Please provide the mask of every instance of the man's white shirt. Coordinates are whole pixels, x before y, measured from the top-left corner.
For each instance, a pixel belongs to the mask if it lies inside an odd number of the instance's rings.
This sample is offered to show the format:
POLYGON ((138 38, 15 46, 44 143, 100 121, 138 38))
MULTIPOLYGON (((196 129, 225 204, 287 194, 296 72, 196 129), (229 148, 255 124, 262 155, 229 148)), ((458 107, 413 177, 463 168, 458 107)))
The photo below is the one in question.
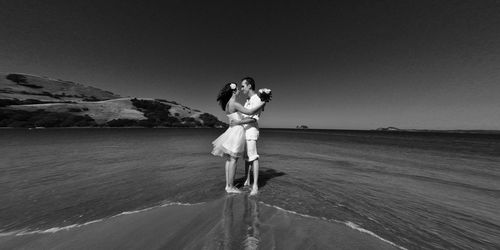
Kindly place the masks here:
MULTIPOLYGON (((247 115, 243 114, 243 118, 249 117, 253 118, 257 121, 253 123, 244 124, 246 139, 249 140, 257 140, 259 136, 259 132, 258 121, 260 117, 260 110, 259 112, 253 115, 247 115)), ((244 106, 245 108, 250 109, 255 107, 261 104, 262 102, 256 93, 248 99, 247 100, 244 106)))

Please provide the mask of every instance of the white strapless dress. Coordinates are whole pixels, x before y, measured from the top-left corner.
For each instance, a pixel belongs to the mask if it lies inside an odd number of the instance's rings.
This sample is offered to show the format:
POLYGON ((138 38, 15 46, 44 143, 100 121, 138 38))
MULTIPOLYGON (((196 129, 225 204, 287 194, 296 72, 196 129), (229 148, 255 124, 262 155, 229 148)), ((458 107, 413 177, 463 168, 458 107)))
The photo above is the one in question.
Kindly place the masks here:
MULTIPOLYGON (((230 126, 225 132, 212 142, 213 147, 212 154, 216 156, 222 156, 228 155, 234 157, 239 157, 243 154, 246 142, 245 137, 245 130, 242 125, 237 125, 233 126, 230 126)), ((238 121, 242 119, 242 114, 235 112, 227 115, 229 120, 229 121, 234 120, 238 121)))

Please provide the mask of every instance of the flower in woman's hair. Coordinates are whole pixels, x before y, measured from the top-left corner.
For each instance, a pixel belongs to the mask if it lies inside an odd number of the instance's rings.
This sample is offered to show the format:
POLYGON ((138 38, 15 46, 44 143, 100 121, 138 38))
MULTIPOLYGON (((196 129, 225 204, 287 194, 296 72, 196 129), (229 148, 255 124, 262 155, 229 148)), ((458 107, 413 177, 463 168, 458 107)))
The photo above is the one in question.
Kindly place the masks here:
POLYGON ((234 90, 238 87, 237 86, 235 83, 231 83, 230 86, 231 89, 234 90))
POLYGON ((259 89, 259 96, 261 100, 261 101, 265 102, 269 102, 270 101, 272 97, 272 93, 271 89, 263 88, 264 89, 259 89))

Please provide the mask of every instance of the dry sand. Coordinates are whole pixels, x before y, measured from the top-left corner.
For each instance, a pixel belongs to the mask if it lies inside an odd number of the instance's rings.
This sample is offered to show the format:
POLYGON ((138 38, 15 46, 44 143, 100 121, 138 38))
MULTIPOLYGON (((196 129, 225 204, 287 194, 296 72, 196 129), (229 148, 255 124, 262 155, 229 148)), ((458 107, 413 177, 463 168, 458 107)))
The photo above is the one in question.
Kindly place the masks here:
POLYGON ((124 214, 112 217, 93 223, 53 232, 0 236, 0 249, 396 249, 396 247, 373 236, 353 229, 343 224, 316 218, 303 216, 272 207, 257 201, 258 198, 250 198, 245 194, 239 195, 229 195, 211 202, 192 205, 182 205, 176 204, 153 208, 148 210, 124 214))

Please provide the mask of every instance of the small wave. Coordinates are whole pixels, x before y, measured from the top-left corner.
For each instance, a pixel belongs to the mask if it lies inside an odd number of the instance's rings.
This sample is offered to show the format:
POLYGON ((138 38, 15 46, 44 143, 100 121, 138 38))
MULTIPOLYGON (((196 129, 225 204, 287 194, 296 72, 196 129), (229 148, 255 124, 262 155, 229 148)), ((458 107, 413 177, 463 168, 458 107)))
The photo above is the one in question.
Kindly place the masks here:
POLYGON ((407 249, 379 236, 373 232, 370 231, 366 229, 360 227, 356 224, 352 222, 348 221, 347 222, 335 220, 336 219, 330 219, 323 217, 319 217, 303 214, 293 211, 289 210, 273 205, 268 204, 260 201, 259 203, 260 203, 269 207, 272 207, 285 212, 297 215, 303 217, 307 218, 324 220, 329 222, 333 222, 343 224, 353 229, 370 235, 378 239, 398 248, 403 250, 407 250, 407 249))
POLYGON ((370 235, 377 238, 398 248, 406 250, 407 249, 394 243, 381 237, 374 233, 370 231, 360 227, 356 224, 352 222, 348 221, 347 222, 343 222, 343 223, 351 228, 356 230, 370 235))
POLYGON ((162 207, 173 205, 177 205, 188 206, 200 205, 206 203, 206 202, 190 203, 174 202, 166 202, 168 203, 163 203, 163 204, 159 206, 162 207))
POLYGON ((160 205, 146 208, 137 210, 127 211, 108 217, 87 222, 79 224, 74 224, 62 227, 55 227, 43 230, 38 230, 30 231, 26 229, 19 230, 15 231, 0 233, 0 237, 11 236, 19 236, 37 234, 43 234, 56 233, 56 232, 68 230, 85 226, 91 224, 103 221, 108 218, 112 218, 120 216, 133 214, 151 210, 155 208, 170 206, 175 205, 185 206, 189 206, 202 204, 205 202, 194 203, 170 202, 164 202, 160 205))
POLYGON ((40 234, 55 233, 61 231, 68 230, 84 226, 98 222, 103 221, 103 219, 99 219, 80 224, 74 224, 62 227, 55 227, 43 230, 37 230, 31 231, 25 230, 21 230, 10 232, 4 233, 0 233, 0 236, 13 236, 11 235, 18 236, 29 235, 36 234, 40 234))
POLYGON ((163 202, 161 205, 155 206, 137 210, 127 211, 121 213, 110 217, 111 218, 120 216, 124 215, 128 215, 138 213, 143 212, 157 208, 162 207, 170 206, 175 205, 186 206, 199 205, 204 203, 205 202, 195 203, 191 203, 173 202, 163 202))

